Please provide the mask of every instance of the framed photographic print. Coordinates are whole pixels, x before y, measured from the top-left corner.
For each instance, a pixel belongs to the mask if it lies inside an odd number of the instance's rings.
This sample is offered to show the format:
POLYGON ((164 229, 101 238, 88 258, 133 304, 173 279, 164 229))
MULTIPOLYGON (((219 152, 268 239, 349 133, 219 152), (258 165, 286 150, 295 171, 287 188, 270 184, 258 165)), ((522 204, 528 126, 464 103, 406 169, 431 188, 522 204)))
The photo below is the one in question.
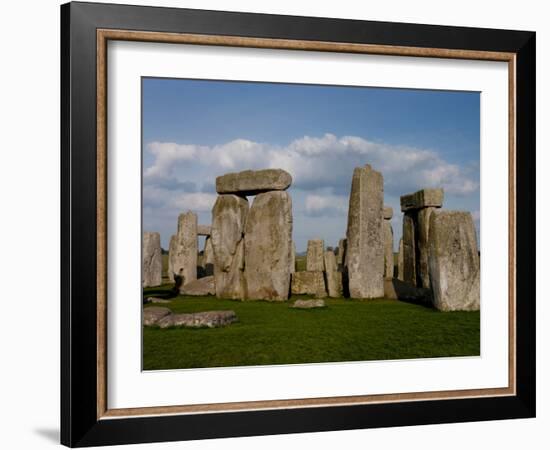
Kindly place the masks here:
POLYGON ((532 417, 535 413, 535 33, 531 32, 70 2, 61 7, 62 110, 62 444, 84 446, 532 417))

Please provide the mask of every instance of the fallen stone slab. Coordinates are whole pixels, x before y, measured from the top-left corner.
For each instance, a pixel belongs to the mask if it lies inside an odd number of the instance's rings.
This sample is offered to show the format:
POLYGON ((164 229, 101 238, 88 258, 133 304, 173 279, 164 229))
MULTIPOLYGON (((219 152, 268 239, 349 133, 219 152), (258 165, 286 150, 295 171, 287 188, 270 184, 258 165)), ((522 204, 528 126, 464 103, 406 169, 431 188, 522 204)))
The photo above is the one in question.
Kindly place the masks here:
POLYGON ((213 275, 211 276, 207 276, 193 281, 184 285, 180 289, 180 294, 184 295, 193 296, 199 296, 216 295, 215 280, 213 275))
POLYGON ((322 271, 300 271, 292 274, 291 293, 295 295, 300 295, 305 294, 310 295, 314 295, 318 297, 325 297, 327 294, 325 284, 324 275, 322 271))
POLYGON ((144 303, 149 304, 151 303, 156 304, 164 304, 172 302, 170 301, 172 300, 163 299, 155 297, 149 297, 145 299, 144 303))
POLYGON ((197 235, 202 236, 210 236, 211 234, 211 225, 198 225, 197 228, 197 235))
POLYGON ((216 178, 216 191, 221 194, 255 195, 270 191, 280 191, 285 190, 292 184, 292 178, 289 173, 281 169, 265 169, 263 170, 246 170, 241 172, 225 174, 216 178))
POLYGON ((144 326, 149 326, 157 324, 160 320, 172 314, 171 310, 165 307, 148 307, 143 309, 143 313, 142 320, 144 326))
POLYGON ((305 309, 322 308, 326 307, 326 302, 322 299, 317 299, 315 300, 299 300, 295 301, 291 307, 294 308, 301 309, 305 309))
POLYGON ((165 316, 164 318, 156 323, 160 328, 166 328, 180 326, 188 328, 212 328, 223 327, 232 324, 238 320, 235 312, 231 310, 225 310, 223 311, 210 311, 193 313, 173 314, 165 316))
POLYGON ((400 197, 401 211, 404 212, 411 210, 419 209, 427 207, 435 207, 439 208, 443 206, 444 192, 442 188, 431 188, 429 189, 423 189, 411 194, 407 194, 400 197))

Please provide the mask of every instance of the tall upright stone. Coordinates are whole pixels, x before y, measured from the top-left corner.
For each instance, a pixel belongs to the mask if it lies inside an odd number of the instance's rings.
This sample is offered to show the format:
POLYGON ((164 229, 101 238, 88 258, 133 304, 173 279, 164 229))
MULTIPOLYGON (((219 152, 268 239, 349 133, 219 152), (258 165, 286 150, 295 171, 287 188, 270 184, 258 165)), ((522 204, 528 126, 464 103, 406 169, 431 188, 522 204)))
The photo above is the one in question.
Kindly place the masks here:
POLYGON ((283 301, 288 299, 290 288, 291 273, 290 269, 292 257, 292 204, 290 195, 284 191, 272 191, 258 194, 255 198, 250 209, 246 222, 245 233, 245 257, 246 263, 245 274, 247 290, 247 298, 251 300, 260 300, 283 301))
POLYGON ((426 288, 430 288, 430 280, 428 266, 428 255, 430 216, 437 208, 441 208, 443 203, 444 193, 443 189, 437 188, 425 188, 414 193, 401 196, 400 201, 402 211, 405 215, 403 223, 404 251, 405 281, 419 287, 426 288), (406 226, 410 232, 405 238, 405 230, 406 226))
POLYGON ((245 295, 244 264, 244 239, 243 235, 249 208, 246 198, 231 194, 219 195, 212 210, 211 242, 213 251, 214 271, 216 294, 217 298, 244 299, 245 295))
POLYGON ((404 251, 403 240, 402 237, 399 241, 399 245, 397 263, 397 277, 400 281, 404 281, 404 251))
POLYGON ((393 209, 390 207, 384 207, 383 214, 384 253, 384 278, 389 279, 393 278, 394 274, 393 240, 393 231, 391 223, 391 220, 393 216, 393 209))
POLYGON ((384 241, 382 225, 383 207, 383 178, 381 173, 372 169, 370 165, 355 168, 353 174, 348 214, 346 263, 350 297, 355 298, 373 298, 384 297, 384 241))
POLYGON ((142 283, 143 287, 150 287, 162 285, 162 260, 160 238, 160 234, 157 232, 143 232, 142 251, 142 283))
POLYGON ((197 279, 198 248, 197 227, 197 215, 193 212, 189 211, 179 215, 175 246, 174 256, 172 259, 172 272, 183 276, 183 284, 197 279))
POLYGON ((167 275, 170 281, 174 283, 174 261, 176 253, 177 241, 177 235, 171 235, 171 237, 169 243, 168 264, 167 271, 167 275))
POLYGON ((335 252, 328 250, 324 254, 325 277, 326 281, 326 286, 329 297, 336 298, 342 297, 342 273, 338 269, 335 252))
POLYGON ((418 287, 429 289, 430 287, 429 267, 428 263, 429 255, 429 235, 430 215, 437 209, 434 207, 426 207, 418 211, 417 216, 417 283, 418 287))
POLYGON ((416 239, 414 213, 412 212, 406 212, 403 217, 403 281, 416 286, 416 239))
POLYGON ((336 259, 338 270, 343 273, 345 262, 345 257, 346 251, 347 241, 344 237, 344 239, 339 239, 338 250, 336 253, 336 259))
POLYGON ((324 271, 324 241, 321 239, 313 239, 308 241, 306 257, 306 271, 324 271))
POLYGON ((475 228, 470 212, 452 211, 434 211, 430 214, 429 265, 430 278, 433 291, 433 303, 437 309, 445 311, 468 310, 480 310, 480 265, 475 228))
POLYGON ((214 273, 214 256, 212 244, 212 240, 209 235, 205 240, 205 242, 202 261, 203 265, 204 276, 212 276, 214 273))

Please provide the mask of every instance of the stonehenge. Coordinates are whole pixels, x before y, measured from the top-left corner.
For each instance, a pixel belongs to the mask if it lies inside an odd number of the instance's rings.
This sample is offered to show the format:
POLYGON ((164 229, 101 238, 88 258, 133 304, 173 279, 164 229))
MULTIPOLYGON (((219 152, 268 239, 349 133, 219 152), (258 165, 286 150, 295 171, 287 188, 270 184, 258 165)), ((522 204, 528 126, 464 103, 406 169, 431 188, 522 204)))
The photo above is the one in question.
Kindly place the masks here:
POLYGON ((143 232, 142 249, 142 283, 143 287, 152 287, 162 285, 162 263, 160 239, 160 234, 156 232, 143 232))
MULTIPOLYGON (((190 211, 179 214, 176 233, 170 237, 168 253, 168 279, 177 284, 175 291, 185 295, 214 295, 219 299, 286 301, 290 295, 309 295, 318 298, 349 298, 363 300, 382 298, 428 302, 441 311, 480 310, 480 265, 475 227, 470 212, 443 210, 444 189, 425 188, 399 197, 403 228, 394 265, 393 208, 384 204, 384 182, 382 174, 368 165, 353 169, 345 234, 334 249, 321 238, 308 239, 304 267, 296 262, 296 245, 293 239, 292 198, 287 190, 292 184, 292 175, 281 169, 249 170, 221 175, 216 178, 217 197, 212 209, 211 224, 198 224, 197 213, 190 211), (204 246, 200 254, 198 248, 199 236, 204 237, 204 246)), ((143 288, 162 285, 162 252, 159 233, 149 232, 143 234, 143 288)))
POLYGON ((383 178, 381 173, 372 169, 370 165, 354 168, 349 203, 347 233, 347 245, 345 262, 349 286, 350 297, 360 299, 379 298, 384 296, 384 246, 382 222, 383 218, 383 178))

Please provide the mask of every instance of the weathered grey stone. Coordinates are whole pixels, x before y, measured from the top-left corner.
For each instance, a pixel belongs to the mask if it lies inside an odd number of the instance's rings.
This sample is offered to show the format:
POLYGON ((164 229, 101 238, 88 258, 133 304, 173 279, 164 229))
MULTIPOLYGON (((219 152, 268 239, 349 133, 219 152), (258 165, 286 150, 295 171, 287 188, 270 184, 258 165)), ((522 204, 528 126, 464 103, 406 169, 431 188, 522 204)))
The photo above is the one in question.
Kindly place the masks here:
POLYGON ((383 178, 381 173, 372 169, 369 165, 355 169, 353 174, 348 213, 346 263, 349 286, 349 293, 352 298, 376 298, 384 296, 384 285, 383 281, 384 269, 384 241, 382 229, 383 189, 383 178))
POLYGON ((193 313, 173 314, 165 317, 156 323, 161 328, 166 328, 180 326, 190 328, 215 328, 229 325, 237 321, 237 317, 234 311, 230 310, 225 311, 210 311, 193 313))
POLYGON ((212 245, 212 241, 210 237, 206 237, 205 244, 203 252, 202 263, 203 270, 204 276, 210 276, 214 274, 214 254, 212 245))
POLYGON ((296 300, 291 307, 293 308, 302 309, 306 309, 321 308, 326 307, 325 301, 322 299, 319 299, 315 300, 296 300))
POLYGON ((337 246, 336 258, 338 270, 343 273, 345 262, 345 257, 346 251, 347 241, 344 237, 344 239, 340 239, 338 247, 337 246))
POLYGON ((283 301, 288 299, 290 287, 292 251, 292 204, 290 195, 284 191, 273 191, 256 195, 247 218, 245 230, 245 257, 246 263, 245 274, 247 290, 247 299, 283 301))
POLYGON ((210 236, 211 234, 211 225, 198 225, 197 228, 197 234, 200 236, 210 236))
POLYGON ((306 257, 306 271, 324 271, 324 241, 320 239, 314 239, 312 240, 308 240, 308 243, 306 257))
POLYGON ((216 294, 218 298, 241 299, 245 298, 244 261, 244 239, 243 235, 248 212, 248 201, 242 197, 228 194, 218 196, 212 211, 212 230, 211 239, 214 256, 214 271, 216 294))
POLYGON ((216 178, 216 191, 220 194, 256 195, 262 193, 272 191, 286 190, 292 184, 292 178, 289 173, 281 169, 266 169, 264 170, 246 170, 241 172, 225 174, 216 178))
POLYGON ((398 279, 394 278, 392 279, 385 279, 384 283, 385 291, 384 297, 390 299, 427 303, 431 303, 432 298, 430 289, 419 288, 404 282, 398 279))
POLYGON ((444 195, 443 189, 438 188, 436 189, 423 189, 411 194, 404 195, 400 197, 401 210, 404 212, 411 210, 419 209, 427 207, 441 207, 443 203, 444 195))
POLYGON ((343 296, 342 289, 342 273, 338 271, 338 267, 336 261, 336 257, 333 251, 327 250, 324 255, 324 264, 325 268, 326 284, 327 290, 329 297, 334 298, 339 298, 343 296))
POLYGON ((429 267, 428 263, 429 245, 429 219, 432 212, 436 210, 434 207, 428 207, 419 210, 417 214, 416 228, 417 234, 416 233, 417 255, 416 263, 417 277, 417 286, 428 289, 430 288, 429 267))
POLYGON ((172 273, 182 276, 184 284, 197 279, 198 248, 197 227, 197 215, 193 212, 189 211, 179 215, 174 254, 172 261, 172 273))
POLYGON ((429 236, 429 269, 430 279, 433 291, 433 303, 436 308, 443 311, 468 310, 480 310, 480 264, 475 229, 472 217, 469 212, 453 211, 435 211, 430 214, 429 236))
POLYGON ((393 208, 389 206, 384 206, 383 211, 383 219, 388 220, 392 219, 393 215, 393 208))
POLYGON ((169 246, 168 262, 167 275, 170 281, 174 283, 174 266, 173 261, 175 257, 176 251, 177 237, 176 235, 172 235, 170 239, 169 246))
POLYGON ((171 310, 165 307, 158 307, 152 306, 154 307, 147 307, 143 309, 142 320, 144 326, 150 326, 158 323, 162 319, 172 314, 171 310))
POLYGON ((417 285, 416 274, 416 233, 414 216, 415 212, 408 212, 404 214, 403 221, 403 281, 415 286, 417 285))
POLYGON ((322 271, 299 271, 292 274, 292 280, 291 291, 293 295, 299 295, 303 294, 314 295, 318 297, 325 297, 327 294, 325 284, 324 275, 322 271))
POLYGON ((390 220, 384 220, 382 226, 383 226, 384 242, 384 278, 393 278, 394 274, 394 265, 393 242, 393 231, 392 226, 390 220))
POLYGON ((214 276, 208 276, 198 279, 184 285, 180 289, 180 294, 191 296, 198 296, 215 295, 216 293, 214 276))
POLYGON ((402 281, 404 280, 404 254, 403 239, 401 238, 399 242, 398 259, 397 257, 398 263, 397 278, 402 281))
POLYGON ((142 253, 142 283, 143 287, 147 287, 158 286, 162 284, 162 261, 160 239, 160 234, 156 232, 143 232, 142 253))

